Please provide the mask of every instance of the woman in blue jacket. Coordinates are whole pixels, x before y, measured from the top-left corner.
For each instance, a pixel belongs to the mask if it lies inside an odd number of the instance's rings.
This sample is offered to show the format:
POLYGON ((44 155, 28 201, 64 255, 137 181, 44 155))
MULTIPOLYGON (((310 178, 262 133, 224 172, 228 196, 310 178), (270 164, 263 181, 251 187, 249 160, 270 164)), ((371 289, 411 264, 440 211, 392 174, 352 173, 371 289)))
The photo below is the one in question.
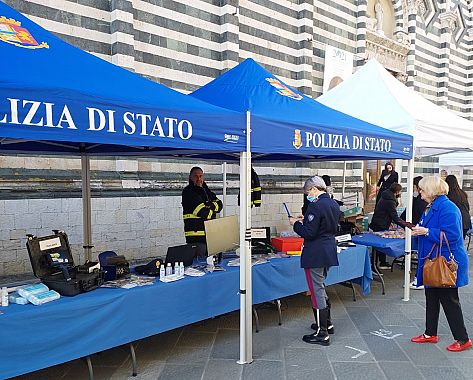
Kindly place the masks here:
MULTIPOLYGON (((462 221, 460 211, 456 205, 447 198, 449 188, 447 183, 439 177, 430 176, 422 179, 419 183, 419 192, 428 205, 420 220, 419 225, 413 228, 413 235, 418 235, 418 267, 416 277, 419 285, 423 285, 423 270, 425 259, 435 244, 440 245, 440 231, 444 232, 455 260, 458 264, 456 287, 450 288, 436 288, 425 286, 426 308, 426 326, 425 333, 410 340, 415 343, 438 343, 437 332, 440 308, 442 306, 455 342, 447 347, 448 351, 457 352, 462 351, 471 347, 472 343, 468 336, 465 326, 457 289, 468 284, 468 257, 463 244, 462 221)), ((448 247, 444 240, 440 253, 448 260, 450 255, 448 247)))
POLYGON ((305 182, 304 190, 310 203, 304 216, 300 215, 297 220, 291 217, 289 221, 297 234, 304 238, 304 243, 301 258, 301 267, 304 268, 309 289, 311 293, 312 306, 316 323, 310 327, 317 331, 312 334, 303 336, 303 340, 308 343, 328 346, 330 342, 329 333, 333 333, 330 315, 330 306, 324 284, 328 268, 332 266, 338 266, 337 248, 335 239, 340 215, 339 205, 334 201, 326 191, 326 185, 321 177, 315 176, 310 178, 305 182))

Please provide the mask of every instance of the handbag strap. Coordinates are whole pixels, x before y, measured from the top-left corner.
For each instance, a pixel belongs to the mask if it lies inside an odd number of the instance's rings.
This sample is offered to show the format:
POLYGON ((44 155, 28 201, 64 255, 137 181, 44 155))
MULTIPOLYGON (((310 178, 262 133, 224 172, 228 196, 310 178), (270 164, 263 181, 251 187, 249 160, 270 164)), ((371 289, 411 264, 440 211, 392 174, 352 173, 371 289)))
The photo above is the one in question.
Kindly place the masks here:
POLYGON ((444 239, 450 254, 449 258, 452 259, 454 258, 453 254, 450 247, 448 240, 444 231, 442 229, 440 232, 440 251, 441 253, 442 242, 444 239))
POLYGON ((423 259, 425 260, 429 259, 431 255, 434 250, 435 249, 436 249, 436 253, 434 258, 438 257, 439 253, 439 251, 437 243, 436 243, 434 244, 433 244, 431 249, 427 256, 423 259))

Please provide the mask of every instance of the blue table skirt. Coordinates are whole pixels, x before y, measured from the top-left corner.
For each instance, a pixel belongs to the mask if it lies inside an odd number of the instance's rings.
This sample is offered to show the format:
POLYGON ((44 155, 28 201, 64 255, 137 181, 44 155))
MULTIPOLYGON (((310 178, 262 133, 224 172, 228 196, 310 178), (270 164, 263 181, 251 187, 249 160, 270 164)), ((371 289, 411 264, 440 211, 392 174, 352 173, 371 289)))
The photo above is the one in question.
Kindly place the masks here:
MULTIPOLYGON (((216 272, 200 277, 186 277, 182 280, 167 284, 157 281, 154 285, 127 289, 113 289, 103 288, 73 297, 63 297, 59 300, 41 306, 25 305, 12 305, 0 309, 4 314, 0 315, 0 379, 8 378, 69 361, 182 326, 239 309, 239 267, 226 267, 226 272, 216 272)), ((300 257, 272 259, 269 263, 253 266, 253 303, 259 303, 291 295, 307 290, 304 273, 300 266, 300 257)), ((353 279, 361 285, 365 294, 369 293, 372 278, 367 247, 359 246, 343 251, 339 256, 341 266, 330 268, 327 285, 353 279)))
MULTIPOLYGON (((401 239, 385 238, 379 236, 372 233, 364 233, 366 234, 354 235, 353 234, 352 239, 353 243, 360 245, 370 246, 383 253, 389 256, 397 258, 405 255, 405 239, 401 239)), ((417 237, 412 237, 412 250, 417 250, 417 237)))

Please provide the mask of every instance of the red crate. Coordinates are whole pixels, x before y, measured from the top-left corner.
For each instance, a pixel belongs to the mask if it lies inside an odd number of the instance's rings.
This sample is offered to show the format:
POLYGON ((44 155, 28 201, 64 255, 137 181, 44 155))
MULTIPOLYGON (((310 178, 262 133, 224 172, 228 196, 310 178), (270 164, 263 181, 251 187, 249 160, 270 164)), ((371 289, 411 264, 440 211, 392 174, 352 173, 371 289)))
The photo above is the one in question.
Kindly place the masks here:
POLYGON ((301 251, 304 239, 303 238, 295 237, 274 237, 276 238, 272 238, 271 243, 277 252, 286 252, 301 251))

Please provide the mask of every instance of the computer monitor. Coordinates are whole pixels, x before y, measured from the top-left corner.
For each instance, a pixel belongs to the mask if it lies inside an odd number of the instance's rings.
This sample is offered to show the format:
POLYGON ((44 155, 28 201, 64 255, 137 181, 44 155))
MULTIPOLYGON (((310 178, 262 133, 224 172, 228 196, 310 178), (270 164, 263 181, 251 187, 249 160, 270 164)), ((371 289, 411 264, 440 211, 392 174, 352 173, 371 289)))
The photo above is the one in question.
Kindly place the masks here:
POLYGON ((204 223, 206 236, 207 250, 209 256, 216 255, 223 252, 232 251, 236 250, 239 246, 239 227, 237 215, 232 216, 224 217, 205 221, 204 223))

